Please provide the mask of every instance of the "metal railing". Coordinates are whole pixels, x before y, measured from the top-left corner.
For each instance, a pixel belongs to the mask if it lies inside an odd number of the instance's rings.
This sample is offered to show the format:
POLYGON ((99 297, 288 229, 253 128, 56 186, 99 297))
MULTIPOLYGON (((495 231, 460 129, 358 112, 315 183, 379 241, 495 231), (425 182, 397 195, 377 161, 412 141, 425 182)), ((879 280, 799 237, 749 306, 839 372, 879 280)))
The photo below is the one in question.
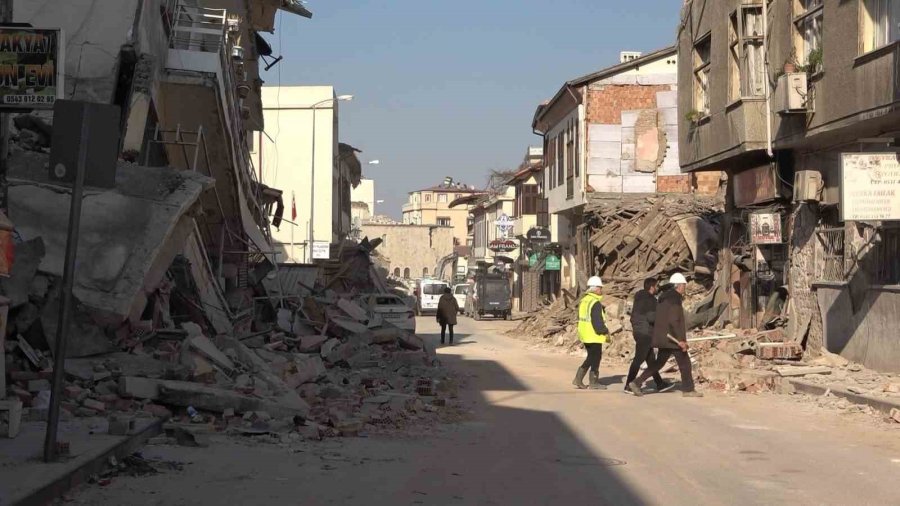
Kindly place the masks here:
POLYGON ((845 241, 846 238, 845 229, 841 228, 827 228, 816 231, 816 235, 821 246, 823 254, 823 260, 821 271, 817 273, 817 279, 821 281, 838 282, 843 282, 847 280, 847 276, 849 269, 849 264, 845 241))
POLYGON ((214 53, 220 51, 225 44, 227 25, 226 21, 227 13, 226 9, 213 9, 188 5, 182 1, 170 0, 167 11, 171 17, 171 21, 169 25, 169 47, 173 49, 179 49, 214 53))

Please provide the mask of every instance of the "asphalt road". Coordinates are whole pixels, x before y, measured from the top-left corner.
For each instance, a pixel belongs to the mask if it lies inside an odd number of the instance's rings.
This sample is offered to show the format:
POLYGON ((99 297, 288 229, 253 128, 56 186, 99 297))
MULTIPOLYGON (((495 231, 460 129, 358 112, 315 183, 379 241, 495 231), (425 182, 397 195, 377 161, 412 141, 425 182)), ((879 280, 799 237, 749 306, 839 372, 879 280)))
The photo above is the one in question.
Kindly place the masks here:
MULTIPOLYGON (((145 455, 188 462, 184 471, 144 478, 117 478, 109 487, 86 486, 72 496, 73 504, 349 504, 470 504, 474 505, 659 504, 673 505, 720 504, 900 504, 900 430, 862 415, 848 416, 783 396, 707 394, 703 399, 684 399, 678 391, 635 398, 621 393, 621 370, 603 367, 601 374, 611 386, 607 392, 575 391, 569 384, 579 359, 527 348, 524 343, 499 334, 513 324, 462 318, 457 328, 457 345, 438 349, 442 361, 469 381, 464 393, 473 410, 469 421, 403 439, 378 437, 333 440, 290 451, 277 446, 222 443, 207 448, 147 447, 145 455)), ((436 341, 433 318, 419 318, 419 333, 436 341)))

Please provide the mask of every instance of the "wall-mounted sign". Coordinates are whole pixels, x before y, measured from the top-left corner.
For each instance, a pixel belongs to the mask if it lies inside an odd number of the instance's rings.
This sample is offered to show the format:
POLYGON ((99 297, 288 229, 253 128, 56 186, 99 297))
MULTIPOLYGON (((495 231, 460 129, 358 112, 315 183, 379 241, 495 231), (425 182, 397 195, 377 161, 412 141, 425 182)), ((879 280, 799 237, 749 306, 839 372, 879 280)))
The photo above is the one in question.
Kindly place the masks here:
POLYGON ((330 259, 330 243, 323 241, 314 241, 312 248, 312 259, 330 259))
POLYGON ((738 208, 770 201, 775 199, 779 196, 774 164, 766 164, 736 173, 733 177, 734 198, 735 204, 738 208))
POLYGON ((489 249, 495 252, 510 252, 514 251, 518 248, 518 244, 515 241, 507 239, 495 239, 488 244, 489 249))
POLYGON ((530 267, 534 267, 537 263, 538 259, 538 255, 536 253, 532 253, 532 254, 528 256, 528 266, 530 267))
POLYGON ((857 221, 900 220, 900 153, 846 153, 842 155, 841 176, 841 192, 840 205, 842 221, 857 221))
POLYGON ((63 97, 64 54, 61 30, 23 27, 0 26, 0 108, 51 109, 57 98, 63 97))
POLYGON ((505 214, 501 214, 496 221, 496 225, 498 229, 499 236, 503 238, 507 238, 512 230, 514 225, 513 219, 512 221, 509 216, 505 214))
POLYGON ((550 231, 545 227, 532 227, 526 234, 526 239, 532 242, 537 243, 549 243, 551 239, 550 231))
POLYGON ((782 233, 781 218, 779 213, 769 212, 762 212, 750 214, 750 232, 752 244, 779 244, 783 242, 782 237, 782 233))
POLYGON ((561 262, 559 257, 554 255, 548 255, 545 259, 545 270, 550 271, 561 271, 561 262))

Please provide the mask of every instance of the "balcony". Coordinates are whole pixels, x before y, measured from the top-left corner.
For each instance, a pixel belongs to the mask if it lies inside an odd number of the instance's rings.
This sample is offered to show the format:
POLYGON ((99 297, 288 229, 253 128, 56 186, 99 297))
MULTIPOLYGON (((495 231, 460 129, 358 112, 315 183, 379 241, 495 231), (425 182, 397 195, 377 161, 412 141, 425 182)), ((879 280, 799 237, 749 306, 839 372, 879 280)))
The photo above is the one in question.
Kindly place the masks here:
POLYGON ((213 9, 189 6, 179 2, 172 2, 169 7, 171 19, 169 25, 169 48, 166 64, 167 69, 218 74, 222 71, 220 54, 226 45, 227 13, 226 9, 213 9))

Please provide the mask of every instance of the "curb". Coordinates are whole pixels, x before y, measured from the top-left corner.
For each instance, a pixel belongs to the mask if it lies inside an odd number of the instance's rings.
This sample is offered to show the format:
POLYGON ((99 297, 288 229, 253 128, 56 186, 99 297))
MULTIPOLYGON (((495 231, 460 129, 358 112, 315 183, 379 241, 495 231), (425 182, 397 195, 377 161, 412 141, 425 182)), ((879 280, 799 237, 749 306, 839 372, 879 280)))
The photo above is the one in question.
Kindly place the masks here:
POLYGON ((819 396, 823 395, 830 390, 831 394, 848 400, 856 404, 868 406, 876 410, 890 415, 892 409, 900 409, 900 401, 894 401, 862 394, 857 394, 837 386, 825 386, 797 379, 791 379, 790 382, 798 392, 819 396))
POLYGON ((149 439, 161 433, 164 419, 158 418, 140 431, 126 438, 74 468, 48 483, 18 498, 13 498, 11 504, 15 506, 40 506, 49 504, 69 491, 76 486, 86 481, 91 475, 102 471, 110 456, 120 459, 132 453, 149 439))

